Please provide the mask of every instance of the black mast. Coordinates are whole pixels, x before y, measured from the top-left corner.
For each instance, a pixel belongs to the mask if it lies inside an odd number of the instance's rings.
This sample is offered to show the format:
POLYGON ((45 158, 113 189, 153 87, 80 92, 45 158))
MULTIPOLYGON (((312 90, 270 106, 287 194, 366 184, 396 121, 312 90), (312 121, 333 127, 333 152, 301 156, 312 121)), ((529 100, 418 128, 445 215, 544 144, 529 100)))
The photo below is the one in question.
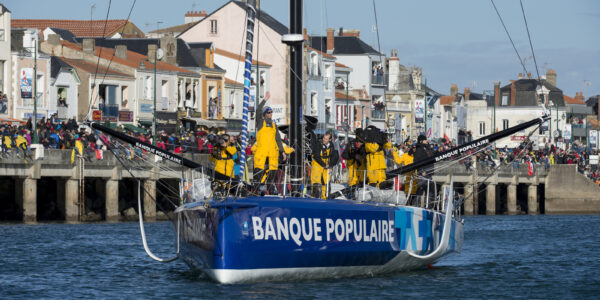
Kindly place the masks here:
POLYGON ((302 172, 303 160, 303 138, 301 122, 302 122, 302 66, 303 45, 302 24, 302 0, 290 0, 290 30, 289 34, 283 36, 282 41, 290 46, 290 132, 290 142, 295 151, 291 156, 291 169, 292 193, 299 191, 303 176, 302 172))

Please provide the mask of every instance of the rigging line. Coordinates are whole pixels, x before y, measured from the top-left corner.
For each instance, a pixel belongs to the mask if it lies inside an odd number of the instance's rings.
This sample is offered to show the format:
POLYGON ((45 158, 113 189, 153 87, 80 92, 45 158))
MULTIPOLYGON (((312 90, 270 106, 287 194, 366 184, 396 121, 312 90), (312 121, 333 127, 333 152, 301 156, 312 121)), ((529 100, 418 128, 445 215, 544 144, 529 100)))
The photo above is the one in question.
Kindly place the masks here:
MULTIPOLYGON (((99 64, 102 51, 103 48, 100 48, 98 57, 96 67, 94 74, 93 84, 95 85, 98 71, 99 67, 99 64)), ((113 0, 109 0, 109 2, 106 16, 104 26, 103 32, 102 36, 104 36, 106 31, 107 24, 109 16, 110 9, 112 1, 113 0)), ((93 96, 93 89, 90 95, 90 108, 88 111, 88 115, 86 116, 86 120, 89 120, 89 116, 91 112, 93 96)))
MULTIPOLYGON (((522 155, 527 153, 526 151, 529 147, 529 146, 533 144, 533 140, 529 139, 533 134, 534 132, 538 130, 541 125, 540 123, 539 125, 532 130, 530 132, 527 137, 528 141, 530 142, 524 143, 523 147, 514 158, 510 162, 505 165, 507 165, 511 164, 514 161, 520 158, 522 155)), ((490 177, 494 175, 495 171, 500 168, 503 164, 499 164, 499 165, 495 167, 494 172, 492 172, 483 179, 482 182, 487 182, 490 177)), ((459 206, 463 204, 466 199, 472 196, 473 196, 474 192, 473 190, 468 196, 464 196, 461 201, 457 202, 457 206, 459 206)), ((487 185, 482 189, 477 189, 477 193, 479 194, 484 192, 488 187, 487 185)), ((474 167, 477 168, 476 164, 474 167)))
MULTIPOLYGON (((131 178, 135 180, 135 179, 139 180, 133 173, 130 168, 127 167, 119 156, 115 154, 112 147, 107 146, 112 153, 119 162, 127 171, 130 174, 131 178)), ((154 201, 158 208, 165 213, 165 214, 170 221, 173 221, 167 212, 157 200, 155 196, 154 198, 144 187, 144 192, 149 196, 152 201, 154 201)), ((165 197, 170 204, 174 206, 174 208, 175 208, 179 207, 169 199, 165 197)), ((163 193, 156 190, 158 192, 162 194, 163 193)), ((140 213, 142 212, 137 212, 140 213)))
MULTIPOLYGON (((376 9, 375 0, 372 1, 373 7, 376 26, 376 31, 378 47, 379 56, 380 60, 380 64, 382 64, 381 69, 384 70, 384 62, 383 57, 381 51, 379 33, 378 20, 376 12, 376 9)), ((383 103, 387 102, 386 101, 386 88, 384 88, 383 91, 383 103)), ((385 85, 385 75, 382 76, 382 78, 383 82, 379 83, 385 85)), ((427 105, 426 96, 426 91, 425 94, 425 105, 427 105)), ((427 122, 427 119, 425 119, 425 122, 427 122)), ((389 75, 389 69, 388 72, 388 77, 389 75)), ((384 115, 384 119, 387 115, 387 113, 385 117, 384 115)), ((384 112, 385 114, 385 110, 384 108, 384 112)))
MULTIPOLYGON (((116 50, 111 57, 108 64, 105 72, 99 85, 103 83, 110 68, 112 62, 115 55, 116 50)), ((94 104, 98 98, 99 94, 97 94, 95 99, 90 99, 90 110, 88 110, 88 115, 86 116, 86 120, 89 120, 89 116, 91 112, 91 108, 94 104)), ((129 21, 134 7, 137 1, 138 0, 134 0, 131 7, 126 20, 126 25, 129 21)), ((120 35, 122 36, 124 31, 125 31, 126 26, 123 26, 121 30, 120 35)), ((97 69, 98 67, 99 62, 100 58, 100 55, 98 58, 97 69)), ((95 73, 94 82, 95 83, 96 78, 96 74, 95 73)), ((100 50, 101 52, 103 47, 101 47, 100 50)), ((96 72, 97 74, 97 70, 96 68, 96 72)), ((104 37, 104 32, 103 35, 104 37)))
MULTIPOLYGON (((242 57, 243 47, 244 44, 246 40, 244 37, 247 31, 247 20, 248 16, 246 11, 244 23, 244 29, 242 32, 241 41, 240 45, 239 56, 242 57)), ((243 60, 241 64, 239 63, 237 64, 236 75, 234 79, 235 81, 239 81, 238 80, 240 65, 245 63, 243 60)))
MULTIPOLYGON (((265 36, 275 51, 275 53, 277 53, 279 57, 285 61, 286 61, 286 59, 280 52, 275 45, 271 40, 268 35, 264 32, 264 29, 260 28, 260 30, 262 30, 265 35, 265 36)), ((298 75, 298 74, 291 69, 291 67, 289 67, 287 68, 291 70, 290 71, 299 81, 303 81, 302 80, 298 75)))
POLYGON ((538 83, 541 80, 535 55, 530 34, 526 17, 524 10, 523 4, 522 0, 520 0, 520 4, 525 24, 529 42, 532 53, 532 54, 534 61, 535 68, 537 75, 538 79, 538 83))
POLYGON ((528 73, 525 66, 523 61, 517 50, 515 45, 512 39, 498 10, 493 0, 490 0, 497 14, 506 33, 510 41, 522 67, 524 71, 524 75, 528 73))

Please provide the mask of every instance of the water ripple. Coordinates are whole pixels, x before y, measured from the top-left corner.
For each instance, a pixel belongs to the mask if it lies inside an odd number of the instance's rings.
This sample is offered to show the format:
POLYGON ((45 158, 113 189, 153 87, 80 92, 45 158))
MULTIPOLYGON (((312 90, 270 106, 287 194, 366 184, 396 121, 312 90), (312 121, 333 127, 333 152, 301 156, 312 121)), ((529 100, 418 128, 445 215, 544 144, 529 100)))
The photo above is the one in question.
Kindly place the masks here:
MULTIPOLYGON (((145 298, 181 298, 185 299, 228 298, 261 299, 266 298, 282 298, 319 299, 340 298, 393 299, 415 297, 456 298, 594 298, 600 295, 599 216, 478 216, 466 218, 464 248, 461 254, 449 256, 431 269, 373 277, 280 283, 266 283, 235 285, 221 285, 210 281, 203 274, 191 271, 181 260, 167 265, 154 262, 144 252, 136 223, 90 224, 39 224, 35 225, 5 224, 0 226, 0 295, 7 299, 58 298, 145 298)), ((172 225, 164 222, 147 224, 147 233, 151 249, 160 256, 170 256, 174 251, 172 225)))

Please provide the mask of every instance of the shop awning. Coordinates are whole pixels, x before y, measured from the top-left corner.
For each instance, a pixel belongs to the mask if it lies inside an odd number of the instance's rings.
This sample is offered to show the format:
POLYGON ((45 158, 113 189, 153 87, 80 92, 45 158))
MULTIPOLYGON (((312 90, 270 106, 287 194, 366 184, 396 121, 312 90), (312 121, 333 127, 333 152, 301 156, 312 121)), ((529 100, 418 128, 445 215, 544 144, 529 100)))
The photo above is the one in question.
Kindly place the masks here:
POLYGON ((148 131, 146 129, 136 126, 135 126, 131 124, 122 124, 123 127, 130 130, 135 132, 144 134, 148 134, 148 131))
POLYGON ((197 126, 205 126, 209 128, 214 128, 218 127, 217 123, 216 122, 200 118, 188 117, 182 119, 184 120, 191 121, 195 122, 197 126))

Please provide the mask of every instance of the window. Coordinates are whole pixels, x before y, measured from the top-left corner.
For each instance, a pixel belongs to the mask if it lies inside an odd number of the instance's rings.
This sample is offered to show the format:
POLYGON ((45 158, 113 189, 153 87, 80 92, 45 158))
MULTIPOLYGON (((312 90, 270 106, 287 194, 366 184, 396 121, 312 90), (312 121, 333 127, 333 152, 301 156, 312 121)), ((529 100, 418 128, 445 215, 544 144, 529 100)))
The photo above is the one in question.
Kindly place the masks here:
POLYGON ((480 135, 484 135, 486 134, 485 131, 485 122, 479 122, 479 133, 480 135))
POLYGON ((508 104, 508 95, 502 95, 502 101, 501 106, 507 106, 508 104))
POLYGON ((310 55, 310 65, 309 74, 312 76, 320 76, 319 60, 317 53, 313 52, 310 55))
POLYGON ((145 76, 144 81, 144 99, 152 99, 152 86, 153 82, 152 81, 152 77, 148 76, 145 76))
POLYGON ((123 108, 127 108, 128 106, 128 86, 121 86, 121 107, 123 108))
POLYGON ((67 107, 67 87, 63 86, 57 86, 57 106, 60 107, 67 107))
POLYGON ((161 95, 162 109, 164 110, 168 110, 169 105, 168 100, 168 81, 166 80, 162 80, 161 83, 161 95))
POLYGON ((332 82, 332 69, 331 64, 326 64, 325 67, 325 78, 324 82, 325 86, 325 90, 331 90, 332 82))
POLYGON ((508 129, 509 127, 509 120, 507 119, 503 119, 503 130, 508 129))
POLYGON ((316 116, 318 113, 318 94, 315 92, 311 92, 310 102, 310 106, 311 110, 310 111, 310 115, 316 116))
POLYGON ((216 34, 218 33, 217 29, 218 31, 217 24, 217 20, 210 20, 210 33, 212 34, 216 34))

